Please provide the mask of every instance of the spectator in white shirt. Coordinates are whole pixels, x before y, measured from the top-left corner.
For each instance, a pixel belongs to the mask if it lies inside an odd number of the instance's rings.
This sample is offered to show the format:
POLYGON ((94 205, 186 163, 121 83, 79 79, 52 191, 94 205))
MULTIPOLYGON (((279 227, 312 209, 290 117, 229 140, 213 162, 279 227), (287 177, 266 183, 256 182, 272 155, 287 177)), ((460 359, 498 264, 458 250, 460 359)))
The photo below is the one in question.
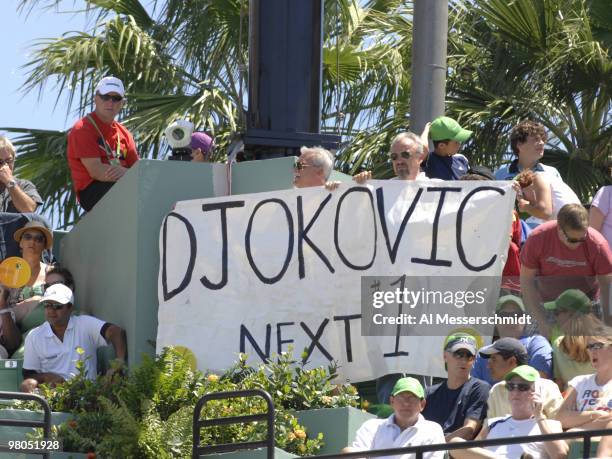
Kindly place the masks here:
POLYGON ((54 284, 46 290, 41 300, 45 310, 46 322, 30 332, 26 338, 23 367, 24 380, 21 385, 22 392, 32 392, 42 383, 54 385, 64 382, 78 374, 77 362, 82 361, 85 366, 86 378, 95 379, 97 372, 96 350, 100 347, 106 346, 108 342, 112 343, 118 360, 125 363, 127 349, 124 330, 117 326, 87 315, 73 316, 73 294, 70 288, 62 284, 54 284))
MULTIPOLYGON (((419 381, 414 378, 406 377, 398 380, 392 390, 390 400, 394 413, 386 419, 372 419, 365 422, 358 430, 354 441, 351 446, 343 449, 343 453, 405 447, 413 446, 445 443, 445 438, 441 426, 437 423, 425 420, 421 414, 425 406, 425 392, 419 381)), ((423 453, 423 459, 443 459, 445 451, 423 453)), ((386 456, 384 457, 407 459, 414 458, 415 454, 406 454, 398 456, 386 456)))

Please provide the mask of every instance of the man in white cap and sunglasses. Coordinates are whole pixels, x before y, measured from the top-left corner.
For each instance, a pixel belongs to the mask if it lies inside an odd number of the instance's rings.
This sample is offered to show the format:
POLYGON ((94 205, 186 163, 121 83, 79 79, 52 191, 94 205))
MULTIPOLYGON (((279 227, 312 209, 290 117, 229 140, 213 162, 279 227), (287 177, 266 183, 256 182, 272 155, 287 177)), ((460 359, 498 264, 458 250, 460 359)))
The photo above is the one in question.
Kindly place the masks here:
POLYGON ((85 368, 86 378, 95 379, 97 372, 97 349, 112 343, 118 361, 125 362, 127 350, 125 332, 120 327, 87 315, 73 315, 73 294, 70 288, 62 284, 53 284, 46 290, 41 300, 45 311, 46 322, 29 333, 25 339, 23 369, 24 380, 21 385, 21 392, 33 392, 41 382, 52 385, 62 383, 78 374, 77 362, 81 361, 85 368))
POLYGON ((90 211, 94 206, 126 172, 131 167, 139 160, 134 140, 130 132, 120 123, 114 120, 125 104, 125 89, 121 80, 113 76, 108 76, 101 79, 95 89, 94 102, 95 110, 83 118, 76 122, 68 134, 68 160, 74 187, 81 205, 86 211, 90 211))

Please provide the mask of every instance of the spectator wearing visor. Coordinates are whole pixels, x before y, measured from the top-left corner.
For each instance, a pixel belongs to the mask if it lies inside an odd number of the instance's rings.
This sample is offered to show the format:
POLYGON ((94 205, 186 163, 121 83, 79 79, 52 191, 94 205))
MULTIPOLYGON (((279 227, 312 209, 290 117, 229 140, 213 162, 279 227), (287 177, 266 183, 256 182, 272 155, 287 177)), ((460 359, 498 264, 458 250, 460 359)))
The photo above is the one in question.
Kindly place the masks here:
POLYGON ((477 350, 477 343, 473 336, 461 333, 452 335, 447 339, 443 354, 446 370, 448 374, 447 380, 427 388, 426 395, 426 405, 422 415, 428 420, 441 424, 447 441, 455 437, 459 437, 470 440, 476 436, 487 414, 487 400, 490 387, 486 382, 470 376, 470 371, 472 367, 477 350))
MULTIPOLYGON (((518 367, 526 366, 529 359, 526 348, 518 339, 507 337, 498 340, 488 346, 483 347, 479 353, 480 357, 487 360, 490 374, 492 379, 499 382, 492 387, 488 399, 488 419, 509 415, 511 407, 508 401, 508 393, 504 377, 518 367)), ((553 381, 539 377, 533 379, 540 395, 543 407, 543 414, 550 418, 555 416, 563 400, 557 385, 553 381)))

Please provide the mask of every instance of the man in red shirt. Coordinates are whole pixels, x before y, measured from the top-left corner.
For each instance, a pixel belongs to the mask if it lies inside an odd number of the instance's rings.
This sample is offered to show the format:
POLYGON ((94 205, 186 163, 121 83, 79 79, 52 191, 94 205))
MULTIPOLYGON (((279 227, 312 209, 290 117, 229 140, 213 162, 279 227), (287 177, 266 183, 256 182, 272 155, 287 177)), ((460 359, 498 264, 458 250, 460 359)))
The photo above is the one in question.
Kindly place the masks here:
POLYGON ((612 278, 612 253, 605 239, 599 232, 588 226, 588 211, 579 204, 566 204, 558 213, 557 220, 543 223, 531 232, 521 252, 521 262, 520 281, 523 300, 529 312, 534 315, 541 328, 547 326, 541 306, 543 302, 553 301, 565 290, 573 288, 581 290, 593 300, 600 300, 604 318, 607 324, 610 320, 610 285, 612 278))
POLYGON ((94 100, 95 110, 85 117, 76 122, 68 134, 68 160, 76 193, 81 205, 86 211, 90 211, 93 207, 138 159, 136 148, 132 135, 123 125, 115 120, 125 103, 125 90, 122 81, 115 77, 109 76, 102 79, 96 86, 94 100))

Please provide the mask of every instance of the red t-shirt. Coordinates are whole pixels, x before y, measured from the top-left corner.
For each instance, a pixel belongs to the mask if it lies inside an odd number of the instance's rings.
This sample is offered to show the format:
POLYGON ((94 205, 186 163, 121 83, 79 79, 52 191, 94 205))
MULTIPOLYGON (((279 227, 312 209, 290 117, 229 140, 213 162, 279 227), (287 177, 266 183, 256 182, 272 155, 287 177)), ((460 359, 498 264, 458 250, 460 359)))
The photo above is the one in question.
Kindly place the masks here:
POLYGON ((589 227, 587 231, 586 241, 580 244, 573 250, 562 243, 558 234, 556 221, 549 221, 540 225, 532 231, 521 251, 521 264, 528 268, 537 270, 539 289, 543 301, 551 301, 556 299, 560 293, 571 288, 580 289, 593 299, 598 298, 599 290, 595 276, 612 274, 612 253, 606 241, 600 233, 589 227))
POLYGON ((103 164, 110 164, 103 144, 105 139, 114 156, 117 152, 117 144, 119 140, 119 161, 123 167, 129 168, 139 159, 133 138, 129 131, 121 124, 115 121, 110 124, 105 123, 94 113, 89 114, 94 120, 98 128, 104 137, 103 141, 93 124, 85 117, 76 122, 68 134, 68 162, 71 172, 74 187, 77 193, 87 187, 94 181, 81 161, 81 158, 100 158, 103 164))

